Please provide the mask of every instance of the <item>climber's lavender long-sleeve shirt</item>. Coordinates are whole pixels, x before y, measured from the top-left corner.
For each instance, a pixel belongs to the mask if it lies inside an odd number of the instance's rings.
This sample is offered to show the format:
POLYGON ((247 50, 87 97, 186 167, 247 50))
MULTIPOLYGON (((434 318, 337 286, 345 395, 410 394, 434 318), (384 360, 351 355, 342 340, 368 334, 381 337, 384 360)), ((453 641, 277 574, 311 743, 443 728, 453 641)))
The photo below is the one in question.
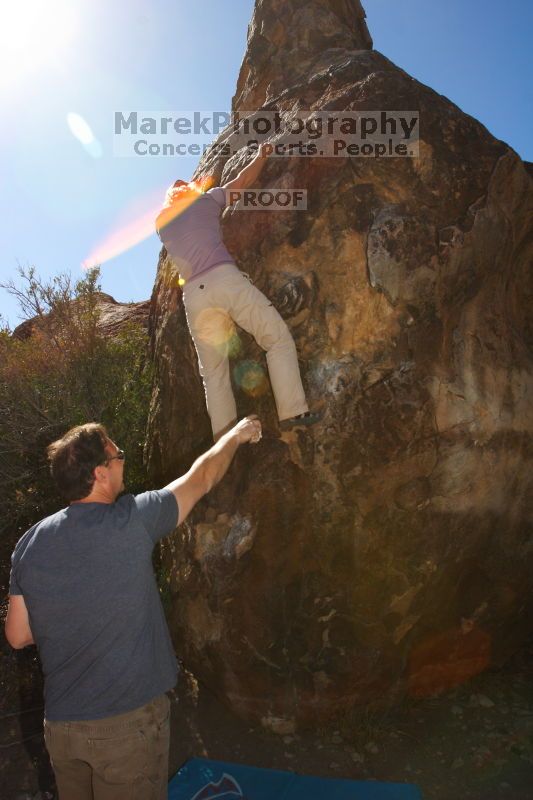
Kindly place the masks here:
POLYGON ((215 187, 200 195, 196 200, 168 222, 168 209, 164 209, 156 219, 156 230, 169 255, 175 263, 181 278, 188 282, 218 265, 222 263, 235 263, 223 242, 220 229, 220 212, 226 206, 225 191, 220 187, 215 187))

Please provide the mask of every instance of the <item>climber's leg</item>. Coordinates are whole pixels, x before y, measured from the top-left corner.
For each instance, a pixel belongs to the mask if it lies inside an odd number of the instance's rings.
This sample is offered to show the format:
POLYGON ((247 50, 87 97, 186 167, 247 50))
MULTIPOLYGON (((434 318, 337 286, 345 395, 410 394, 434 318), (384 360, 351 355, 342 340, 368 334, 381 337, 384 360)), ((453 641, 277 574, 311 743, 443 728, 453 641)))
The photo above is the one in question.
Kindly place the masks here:
POLYGON ((197 279, 187 286, 184 292, 184 302, 188 326, 197 352, 200 375, 203 381, 207 407, 215 440, 235 423, 237 416, 236 406, 231 385, 228 356, 229 345, 235 329, 232 320, 224 308, 213 305, 213 280, 208 281, 210 273, 207 273, 205 280, 197 279))
POLYGON ((286 324, 266 296, 255 287, 249 278, 232 265, 225 265, 220 275, 217 297, 221 305, 228 310, 235 322, 254 337, 257 342, 266 352, 269 375, 277 408, 278 418, 283 421, 309 411, 300 375, 296 349, 292 336, 286 324))

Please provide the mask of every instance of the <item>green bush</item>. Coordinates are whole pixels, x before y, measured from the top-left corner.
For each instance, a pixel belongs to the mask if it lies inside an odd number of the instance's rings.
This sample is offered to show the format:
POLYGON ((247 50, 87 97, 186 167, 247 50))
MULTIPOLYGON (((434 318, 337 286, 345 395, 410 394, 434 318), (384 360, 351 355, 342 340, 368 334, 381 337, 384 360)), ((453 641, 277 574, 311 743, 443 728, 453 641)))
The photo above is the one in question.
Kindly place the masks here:
POLYGON ((13 544, 27 528, 43 517, 65 506, 66 502, 59 496, 51 479, 46 458, 46 446, 76 424, 93 421, 104 423, 116 444, 126 451, 125 478, 127 491, 136 492, 146 489, 146 477, 142 457, 152 378, 148 352, 147 334, 139 324, 128 323, 114 337, 103 335, 98 325, 99 268, 90 269, 85 278, 73 284, 70 276, 63 274, 46 283, 40 280, 32 268, 19 270, 23 285, 17 286, 12 282, 2 286, 16 297, 26 319, 33 319, 31 335, 25 339, 14 337, 8 326, 0 321, 0 509, 0 534, 5 544, 13 544))

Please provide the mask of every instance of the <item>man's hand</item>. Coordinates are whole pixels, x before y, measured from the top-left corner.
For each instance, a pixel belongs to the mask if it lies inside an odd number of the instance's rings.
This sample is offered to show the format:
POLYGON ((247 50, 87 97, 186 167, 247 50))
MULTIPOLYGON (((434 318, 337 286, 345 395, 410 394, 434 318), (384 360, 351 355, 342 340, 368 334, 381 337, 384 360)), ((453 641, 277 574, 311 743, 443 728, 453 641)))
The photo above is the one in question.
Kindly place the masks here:
POLYGON ((261 423, 256 415, 250 415, 239 422, 230 432, 239 438, 239 444, 248 443, 256 443, 261 439, 262 433, 261 423))

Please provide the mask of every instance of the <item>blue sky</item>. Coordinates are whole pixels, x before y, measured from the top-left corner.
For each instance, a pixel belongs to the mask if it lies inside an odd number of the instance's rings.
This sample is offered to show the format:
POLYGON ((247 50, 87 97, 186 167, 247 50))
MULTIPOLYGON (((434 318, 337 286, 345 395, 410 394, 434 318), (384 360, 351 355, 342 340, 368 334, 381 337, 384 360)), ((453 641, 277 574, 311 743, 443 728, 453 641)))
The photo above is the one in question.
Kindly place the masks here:
MULTIPOLYGON (((81 264, 113 231, 120 229, 161 196, 175 177, 190 178, 198 159, 189 158, 121 158, 113 155, 113 115, 116 110, 160 111, 229 110, 245 48, 247 26, 253 10, 253 0, 197 0, 193 3, 182 0, 28 0, 24 3, 11 3, 1 12, 0 55, 0 158, 1 162, 0 283, 16 277, 17 263, 34 265, 44 278, 68 270, 76 277, 83 275, 81 264), (79 114, 88 123, 101 148, 102 156, 94 158, 73 135, 66 121, 69 113, 79 114)), ((497 137, 511 145, 523 159, 533 160, 533 144, 529 126, 533 124, 531 77, 532 65, 530 34, 533 24, 533 4, 528 0, 510 0, 503 6, 493 0, 363 0, 374 47, 416 78, 435 89, 482 122, 497 137)), ((101 288, 123 302, 149 298, 154 281, 160 244, 155 233, 102 265, 101 288)), ((17 304, 4 290, 0 290, 0 312, 13 328, 20 321, 17 304)))

